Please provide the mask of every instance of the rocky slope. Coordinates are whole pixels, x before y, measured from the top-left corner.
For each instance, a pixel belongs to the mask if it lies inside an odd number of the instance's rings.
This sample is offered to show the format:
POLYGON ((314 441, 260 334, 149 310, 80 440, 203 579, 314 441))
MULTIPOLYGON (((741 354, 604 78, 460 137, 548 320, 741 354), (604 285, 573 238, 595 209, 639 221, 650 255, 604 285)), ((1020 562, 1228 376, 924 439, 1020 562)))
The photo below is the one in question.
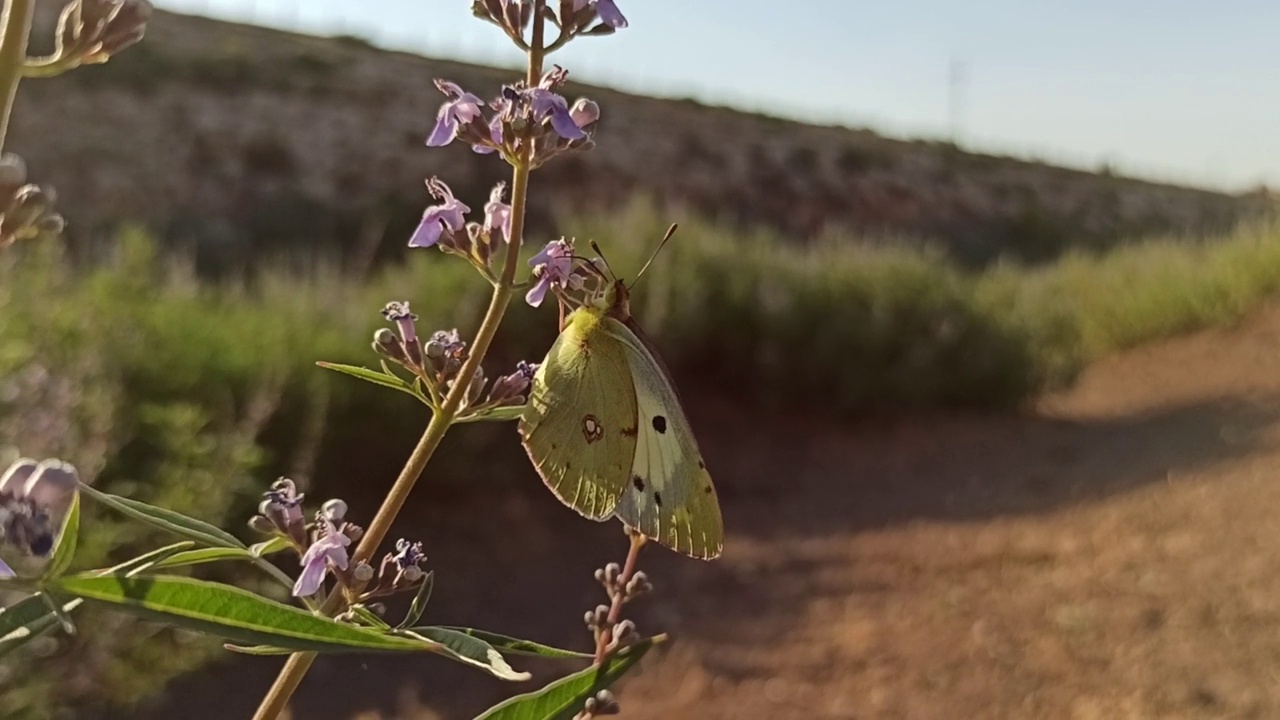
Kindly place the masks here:
MULTIPOLYGON (((378 50, 351 39, 324 39, 158 12, 143 43, 104 66, 23 84, 11 137, 36 173, 59 189, 63 209, 81 238, 122 220, 139 220, 171 237, 210 251, 234 254, 269 243, 348 244, 372 229, 393 252, 425 199, 422 178, 439 173, 474 207, 481 206, 489 185, 503 174, 499 163, 458 148, 432 152, 422 144, 441 99, 430 80, 451 78, 483 95, 492 95, 511 74, 495 69, 378 50)), ((769 226, 802 240, 829 226, 848 227, 876 236, 940 240, 964 261, 983 262, 1003 253, 1034 260, 1053 256, 1068 244, 1102 245, 1137 234, 1169 231, 1198 233, 1223 227, 1264 206, 1264 201, 963 152, 946 144, 890 140, 868 131, 812 126, 684 101, 656 99, 579 86, 605 108, 597 149, 548 166, 536 187, 538 198, 583 205, 617 204, 639 193, 654 197, 678 214, 687 209, 746 226, 769 226)))

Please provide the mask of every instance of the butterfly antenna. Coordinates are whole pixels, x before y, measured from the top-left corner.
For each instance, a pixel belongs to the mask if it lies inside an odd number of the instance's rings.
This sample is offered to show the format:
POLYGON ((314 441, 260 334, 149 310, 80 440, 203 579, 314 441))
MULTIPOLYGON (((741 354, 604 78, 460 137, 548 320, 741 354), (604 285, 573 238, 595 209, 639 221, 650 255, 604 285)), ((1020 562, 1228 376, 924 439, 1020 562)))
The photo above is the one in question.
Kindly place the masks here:
POLYGON ((632 288, 635 285, 654 261, 659 253, 676 232, 678 225, 673 222, 668 229, 659 244, 631 283, 632 288))
POLYGON ((616 282, 617 278, 610 264, 598 244, 595 240, 591 240, 589 244, 592 249, 600 258, 604 264, 610 278, 612 280, 616 282))

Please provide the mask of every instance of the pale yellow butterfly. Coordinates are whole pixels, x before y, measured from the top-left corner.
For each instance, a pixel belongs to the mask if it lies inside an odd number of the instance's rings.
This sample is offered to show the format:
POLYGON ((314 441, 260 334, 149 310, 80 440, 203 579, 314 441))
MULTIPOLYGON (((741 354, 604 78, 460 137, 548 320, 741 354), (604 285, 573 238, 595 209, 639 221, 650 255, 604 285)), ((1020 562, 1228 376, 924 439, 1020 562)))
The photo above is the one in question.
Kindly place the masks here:
POLYGON ((723 523, 717 495, 668 371, 629 313, 629 286, 613 278, 600 297, 577 308, 562 323, 562 331, 533 378, 528 405, 519 424, 522 442, 541 477, 560 500, 589 519, 604 520, 614 516, 649 539, 696 558, 712 559, 720 555, 723 545, 723 523))

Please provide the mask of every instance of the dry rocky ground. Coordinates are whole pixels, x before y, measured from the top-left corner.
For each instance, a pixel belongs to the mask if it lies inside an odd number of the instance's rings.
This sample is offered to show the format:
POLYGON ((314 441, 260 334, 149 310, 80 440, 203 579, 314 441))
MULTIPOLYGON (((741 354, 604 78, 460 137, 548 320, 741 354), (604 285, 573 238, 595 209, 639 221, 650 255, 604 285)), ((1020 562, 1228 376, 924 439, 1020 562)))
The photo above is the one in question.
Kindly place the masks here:
MULTIPOLYGON (((694 401, 693 418, 722 491, 730 534, 724 559, 707 565, 653 549, 643 561, 660 588, 634 615, 644 629, 670 631, 677 640, 620 687, 627 717, 702 720, 820 718, 1280 718, 1280 518, 1280 307, 1271 307, 1237 328, 1199 333, 1139 349, 1095 364, 1071 391, 1047 397, 1025 414, 913 416, 839 427, 803 417, 753 416, 717 402, 694 401)), ((431 612, 436 623, 472 622, 550 642, 586 647, 580 613, 597 602, 590 570, 621 552, 618 528, 580 521, 545 494, 512 491, 537 481, 528 470, 480 480, 470 489, 424 490, 404 526, 427 536, 441 578, 431 612)), ((294 718, 466 718, 512 687, 454 669, 442 661, 371 657, 324 660, 307 680, 294 718)), ((277 664, 268 659, 237 659, 176 683, 143 717, 246 718, 277 664)))

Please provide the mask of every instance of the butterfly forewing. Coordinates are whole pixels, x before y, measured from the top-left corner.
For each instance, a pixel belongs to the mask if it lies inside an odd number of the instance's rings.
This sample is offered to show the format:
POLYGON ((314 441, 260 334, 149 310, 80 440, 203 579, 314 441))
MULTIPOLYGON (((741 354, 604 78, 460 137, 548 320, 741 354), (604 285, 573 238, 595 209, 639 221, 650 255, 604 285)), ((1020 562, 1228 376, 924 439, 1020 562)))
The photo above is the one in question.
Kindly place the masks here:
POLYGON ((674 387, 655 354, 649 350, 642 338, 618 321, 606 317, 603 331, 623 346, 636 401, 637 417, 637 440, 629 478, 615 512, 622 521, 662 544, 692 556, 705 559, 717 557, 723 548, 723 523, 715 490, 674 387))
POLYGON ((537 371, 531 387, 529 401, 519 427, 524 446, 541 477, 560 500, 588 518, 602 520, 612 516, 623 493, 636 449, 636 394, 630 381, 627 348, 601 333, 600 314, 586 309, 574 313, 537 371))

